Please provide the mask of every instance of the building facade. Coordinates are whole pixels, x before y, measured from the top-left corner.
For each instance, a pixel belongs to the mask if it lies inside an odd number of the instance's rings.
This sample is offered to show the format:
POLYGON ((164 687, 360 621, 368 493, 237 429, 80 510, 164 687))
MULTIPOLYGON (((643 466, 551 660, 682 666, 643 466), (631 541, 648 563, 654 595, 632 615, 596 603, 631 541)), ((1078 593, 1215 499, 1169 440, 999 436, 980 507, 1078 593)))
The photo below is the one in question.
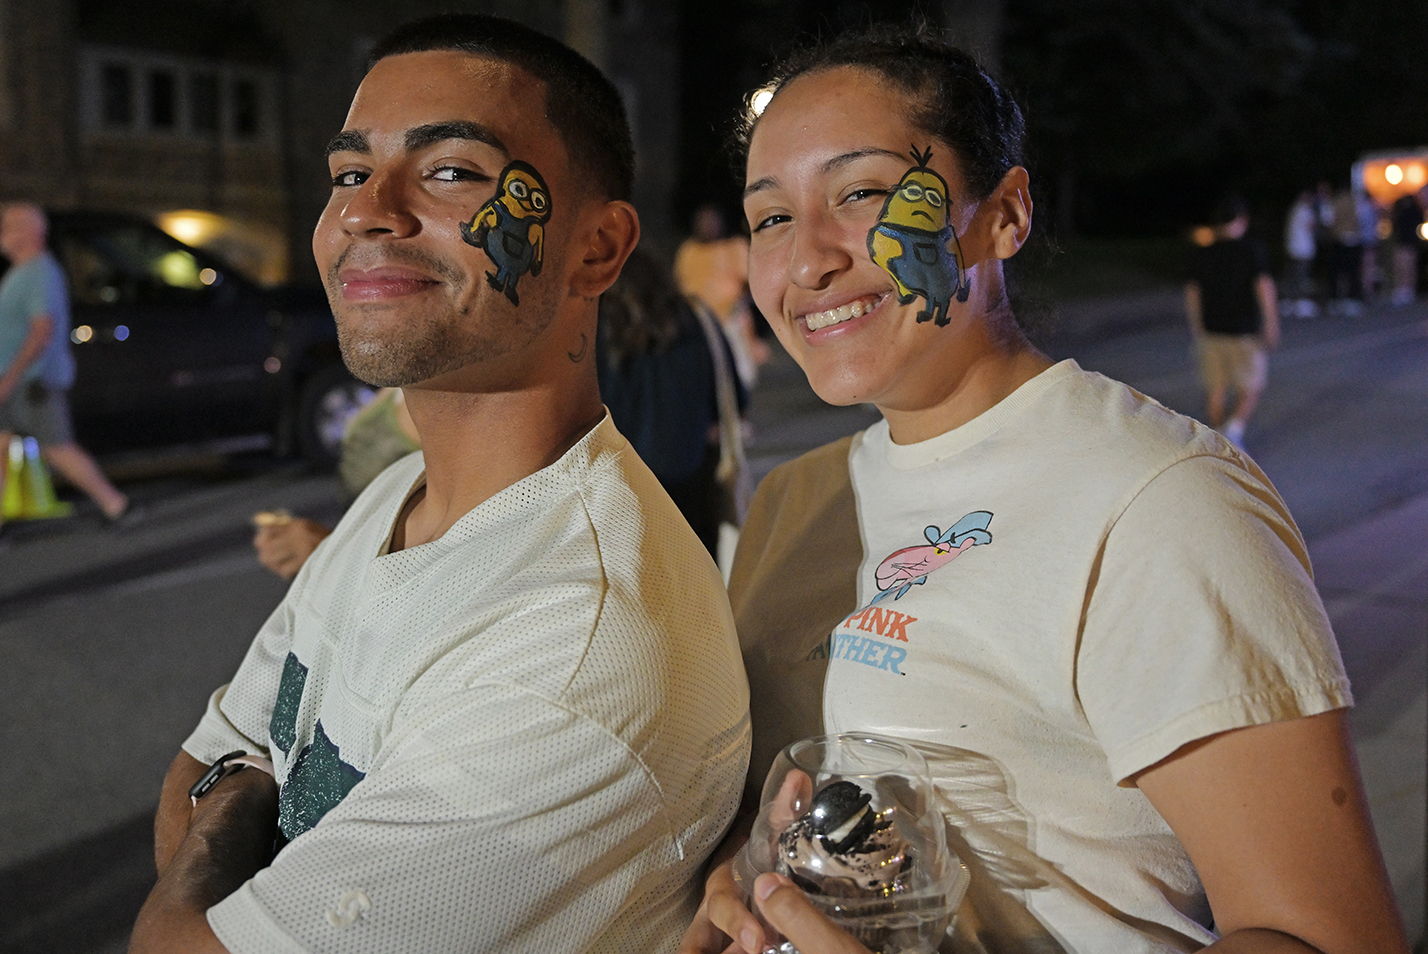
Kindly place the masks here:
POLYGON ((142 0, 0 0, 0 200, 30 199, 48 207, 117 210, 150 216, 179 238, 212 248, 261 281, 315 282, 308 239, 328 192, 324 154, 327 140, 339 129, 373 43, 396 24, 418 16, 453 9, 502 14, 570 42, 611 74, 630 106, 640 160, 636 198, 648 237, 657 248, 672 243, 667 214, 674 182, 677 99, 674 7, 656 0, 494 0, 460 3, 421 0, 142 0))

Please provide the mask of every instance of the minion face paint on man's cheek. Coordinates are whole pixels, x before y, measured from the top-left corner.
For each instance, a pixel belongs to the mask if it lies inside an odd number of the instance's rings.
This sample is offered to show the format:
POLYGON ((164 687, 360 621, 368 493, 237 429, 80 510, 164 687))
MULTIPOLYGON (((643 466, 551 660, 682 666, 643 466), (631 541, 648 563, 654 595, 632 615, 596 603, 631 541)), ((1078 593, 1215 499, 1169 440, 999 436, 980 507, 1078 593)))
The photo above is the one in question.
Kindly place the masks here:
POLYGON ((929 167, 932 152, 930 147, 921 153, 914 147, 911 153, 917 165, 907 171, 886 199, 878 221, 868 233, 867 245, 872 261, 894 278, 900 304, 910 304, 919 297, 925 298, 926 307, 916 315, 919 322, 933 320, 938 327, 949 325, 948 309, 953 298, 965 303, 970 290, 959 241, 951 225, 947 185, 943 177, 929 167))
POLYGON ((524 274, 539 275, 543 264, 544 226, 551 216, 550 192, 539 172, 527 163, 515 159, 502 170, 496 194, 481 207, 469 223, 461 223, 461 235, 467 243, 485 252, 497 269, 495 273, 487 272, 488 283, 518 306, 517 281, 524 274))

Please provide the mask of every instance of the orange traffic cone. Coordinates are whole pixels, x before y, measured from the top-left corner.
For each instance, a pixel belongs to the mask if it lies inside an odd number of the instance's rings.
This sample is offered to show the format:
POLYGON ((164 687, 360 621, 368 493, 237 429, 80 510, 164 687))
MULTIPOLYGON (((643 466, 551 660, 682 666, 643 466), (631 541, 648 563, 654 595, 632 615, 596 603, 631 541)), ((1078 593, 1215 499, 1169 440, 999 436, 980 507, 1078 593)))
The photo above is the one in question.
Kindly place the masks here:
POLYGON ((8 519, 39 519, 68 516, 72 511, 72 505, 58 500, 50 476, 41 456, 37 440, 32 437, 12 436, 6 463, 6 480, 3 501, 3 518, 8 519))

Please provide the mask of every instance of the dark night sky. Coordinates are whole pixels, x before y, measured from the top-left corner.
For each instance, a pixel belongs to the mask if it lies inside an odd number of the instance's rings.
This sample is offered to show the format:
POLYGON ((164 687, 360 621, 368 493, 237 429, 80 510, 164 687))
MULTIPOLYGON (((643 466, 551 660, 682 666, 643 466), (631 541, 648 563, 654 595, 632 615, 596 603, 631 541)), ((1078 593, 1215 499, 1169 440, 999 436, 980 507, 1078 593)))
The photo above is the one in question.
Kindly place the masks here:
MULTIPOLYGON (((1352 162, 1366 151, 1428 144, 1428 3, 1404 0, 1003 0, 1002 75, 1028 113, 1036 196, 1061 234, 1111 236, 1171 234, 1196 221, 1217 193, 1233 187, 1276 221, 1297 191, 1323 178, 1345 185, 1352 162)), ((710 198, 737 210, 737 188, 721 147, 743 94, 760 82, 765 66, 795 38, 874 20, 903 21, 920 13, 939 23, 940 4, 822 0, 690 0, 682 3, 683 99, 681 214, 710 198)))

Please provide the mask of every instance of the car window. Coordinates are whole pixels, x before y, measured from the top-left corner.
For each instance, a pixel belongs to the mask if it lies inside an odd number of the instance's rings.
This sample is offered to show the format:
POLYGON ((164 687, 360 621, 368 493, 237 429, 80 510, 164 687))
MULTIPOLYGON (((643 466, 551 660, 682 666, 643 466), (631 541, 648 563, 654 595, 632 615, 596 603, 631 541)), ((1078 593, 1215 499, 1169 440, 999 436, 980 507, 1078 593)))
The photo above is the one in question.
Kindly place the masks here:
POLYGON ((90 305, 137 304, 151 303, 196 304, 206 300, 222 278, 219 272, 199 259, 194 252, 161 231, 132 223, 115 222, 101 224, 56 235, 53 243, 70 279, 75 303, 90 305))

